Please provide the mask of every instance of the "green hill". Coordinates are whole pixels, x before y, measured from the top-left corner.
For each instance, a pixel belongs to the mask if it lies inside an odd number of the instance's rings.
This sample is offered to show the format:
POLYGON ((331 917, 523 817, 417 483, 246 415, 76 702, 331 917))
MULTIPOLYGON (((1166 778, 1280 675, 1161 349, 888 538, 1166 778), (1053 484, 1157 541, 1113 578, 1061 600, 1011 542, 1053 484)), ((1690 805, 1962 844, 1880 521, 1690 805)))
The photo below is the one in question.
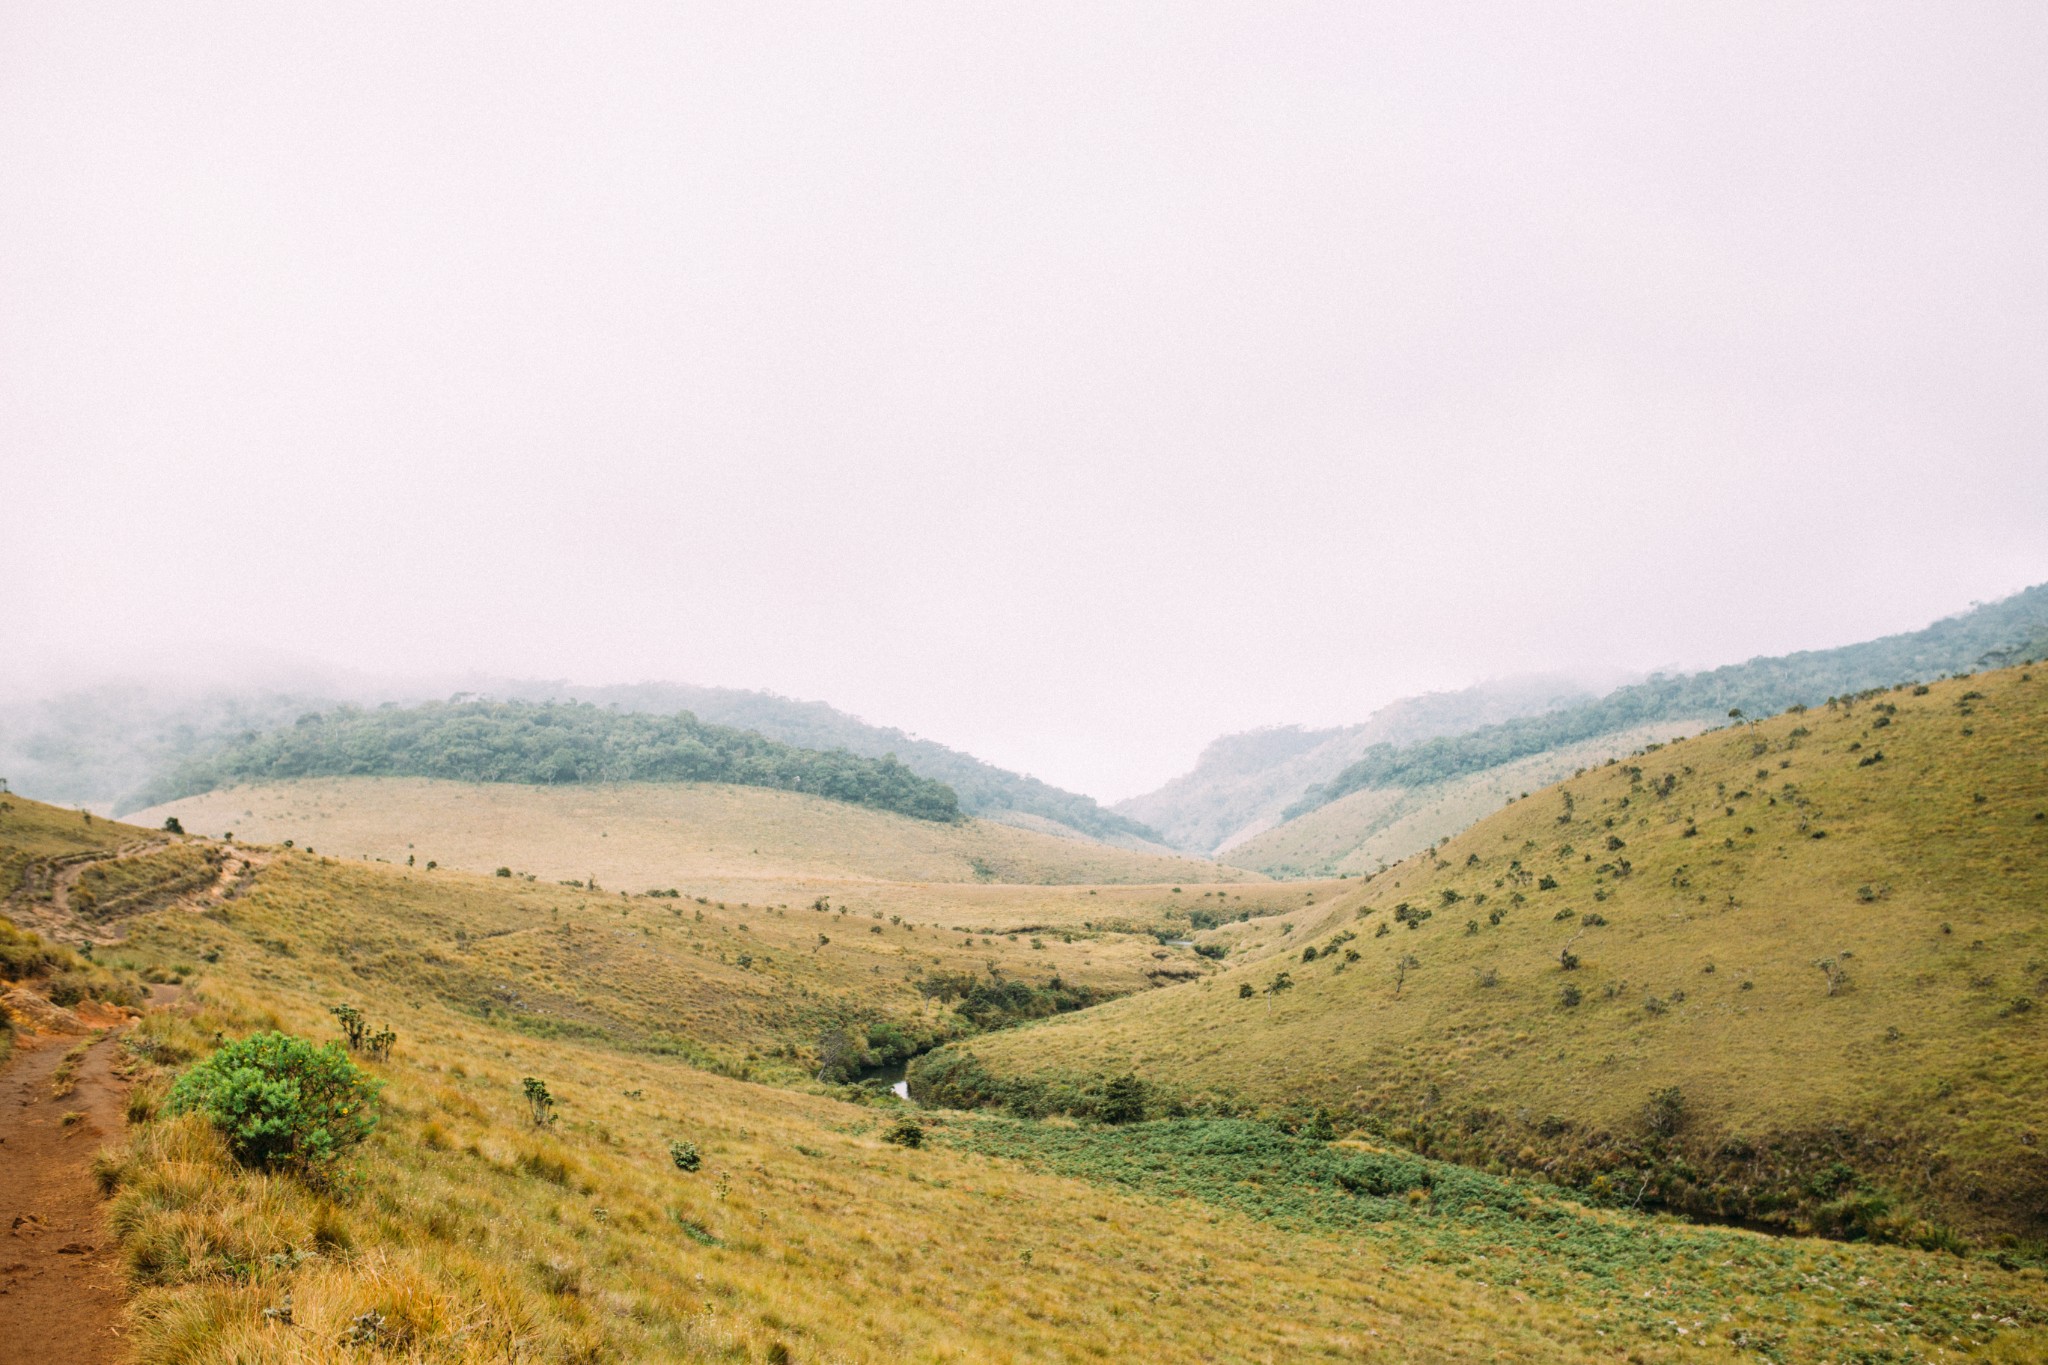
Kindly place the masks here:
POLYGON ((1284 815, 1293 819, 1356 790, 1372 787, 1414 787, 1453 779, 1556 748, 1649 723, 1721 716, 1736 710, 1766 716, 1796 705, 1816 705, 1831 696, 1978 669, 2048 653, 2048 583, 1911 632, 1830 650, 1804 651, 1677 677, 1656 677, 1579 706, 1505 721, 1461 735, 1440 737, 1402 748, 1379 745, 1328 782, 1306 792, 1284 815))
POLYGON ((1097 1107, 1106 1078, 1134 1069, 1157 1112, 1211 1108, 1312 1116, 1319 1108, 1423 1151, 1492 1170, 1535 1172, 1621 1204, 1668 1207, 1707 1217, 1939 1243, 1952 1236, 2038 1245, 2048 1234, 2048 711, 2048 673, 2012 670, 1862 695, 1755 724, 1737 724, 1588 771, 1510 806, 1330 903, 1201 935, 1199 946, 1229 950, 1223 975, 931 1055, 913 1073, 915 1092, 934 1102, 1005 1102, 1028 1112, 1097 1107))
POLYGON ((350 707, 302 717, 293 726, 243 738, 187 762, 146 789, 139 801, 148 806, 215 789, 225 784, 311 777, 396 776, 497 783, 582 784, 597 782, 710 782, 791 790, 931 821, 952 822, 962 818, 954 792, 943 784, 919 777, 894 759, 796 748, 751 732, 705 724, 686 712, 667 717, 618 712, 583 703, 467 702, 363 710, 350 707))

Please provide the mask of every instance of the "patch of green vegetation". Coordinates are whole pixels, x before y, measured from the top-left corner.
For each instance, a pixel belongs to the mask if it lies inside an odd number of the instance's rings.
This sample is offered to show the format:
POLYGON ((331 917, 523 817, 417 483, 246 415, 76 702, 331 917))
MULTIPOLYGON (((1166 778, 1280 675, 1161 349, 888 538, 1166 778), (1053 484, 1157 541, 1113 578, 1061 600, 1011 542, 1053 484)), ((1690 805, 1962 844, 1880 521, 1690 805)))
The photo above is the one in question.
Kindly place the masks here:
POLYGON ((1359 1238, 1399 1263, 1431 1263, 1463 1278, 1592 1309, 1604 1330, 1621 1338, 1734 1346, 1778 1360, 1811 1358, 1816 1351, 1891 1351, 1838 1358, 1901 1361, 1961 1344, 1987 1345, 2004 1325, 2048 1325, 2048 1304, 2035 1277, 1992 1288, 1966 1262, 1947 1255, 1836 1246, 1589 1209, 1559 1189, 1395 1151, 1362 1149, 1289 1134, 1273 1124, 1230 1118, 1167 1120, 1110 1128, 976 1116, 933 1130, 944 1145, 1163 1200, 1194 1201, 1293 1229, 1359 1238), (1739 1325, 1728 1325, 1727 1308, 1738 1301, 1751 1309, 1739 1325))
POLYGON ((824 751, 797 748, 748 731, 704 724, 687 712, 666 716, 618 712, 582 703, 462 702, 369 710, 346 707, 302 717, 291 727, 243 738, 186 763, 145 789, 136 802, 148 806, 238 783, 307 777, 406 776, 466 781, 541 784, 612 782, 713 782, 791 790, 940 823, 962 819, 955 793, 941 782, 920 777, 892 757, 868 758, 839 749, 824 751))
POLYGON ((231 1153, 244 1164, 260 1168, 286 1168, 323 1179, 347 1151, 364 1140, 377 1124, 376 1084, 354 1065, 338 1043, 318 1045, 290 1033, 267 1031, 228 1043, 180 1077, 171 1088, 165 1105, 171 1114, 194 1112, 204 1115, 223 1136, 231 1153))

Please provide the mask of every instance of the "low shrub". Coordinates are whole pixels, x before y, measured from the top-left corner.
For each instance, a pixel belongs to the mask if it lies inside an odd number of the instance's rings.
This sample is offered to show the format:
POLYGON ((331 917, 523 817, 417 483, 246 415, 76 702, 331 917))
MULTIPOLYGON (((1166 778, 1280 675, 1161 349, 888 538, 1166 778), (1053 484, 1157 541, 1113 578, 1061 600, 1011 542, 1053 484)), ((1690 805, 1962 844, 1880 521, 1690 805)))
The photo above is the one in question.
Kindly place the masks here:
POLYGON ((168 1094, 166 1106, 172 1114, 192 1112, 205 1116, 222 1135, 235 1158, 249 1166, 290 1168, 305 1174, 325 1173, 347 1149, 362 1141, 376 1125, 376 1082, 360 1073, 336 1042, 318 1046, 296 1035, 266 1031, 229 1043, 179 1078, 168 1094))

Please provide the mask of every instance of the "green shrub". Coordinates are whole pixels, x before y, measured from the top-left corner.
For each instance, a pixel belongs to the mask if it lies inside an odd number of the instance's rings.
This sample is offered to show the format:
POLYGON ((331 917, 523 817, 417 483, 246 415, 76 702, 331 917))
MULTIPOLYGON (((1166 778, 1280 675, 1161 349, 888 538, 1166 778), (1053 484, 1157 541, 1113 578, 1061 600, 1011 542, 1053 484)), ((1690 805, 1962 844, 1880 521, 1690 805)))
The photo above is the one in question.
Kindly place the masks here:
POLYGON ((330 1168, 345 1150, 359 1142, 376 1126, 376 1082, 362 1075, 337 1042, 319 1046, 295 1035, 267 1031, 227 1044, 182 1076, 171 1089, 166 1105, 172 1113, 200 1112, 224 1135, 234 1156, 251 1166, 282 1166, 313 1174, 330 1168))
POLYGON ((882 1135, 884 1141, 909 1148, 919 1148, 924 1145, 925 1135, 923 1127, 911 1116, 905 1115, 898 1118, 882 1135))
POLYGON ((672 1161, 677 1169, 686 1172, 695 1172, 701 1168, 701 1155, 693 1142, 679 1140, 670 1143, 668 1151, 672 1161))

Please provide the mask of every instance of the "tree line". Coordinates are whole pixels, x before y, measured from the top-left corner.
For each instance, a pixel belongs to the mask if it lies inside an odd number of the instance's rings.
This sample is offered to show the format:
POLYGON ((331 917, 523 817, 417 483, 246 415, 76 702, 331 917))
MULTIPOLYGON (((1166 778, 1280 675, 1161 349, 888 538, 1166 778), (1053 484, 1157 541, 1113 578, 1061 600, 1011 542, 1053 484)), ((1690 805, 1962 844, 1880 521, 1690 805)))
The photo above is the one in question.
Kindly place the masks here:
POLYGON ((795 791, 941 823, 963 819, 955 792, 946 784, 919 776, 890 755, 872 759, 840 749, 814 750, 788 745, 753 732, 701 722, 688 711, 667 715, 620 712, 584 703, 456 701, 368 710, 347 706, 301 716, 295 724, 264 733, 246 733, 182 764, 146 789, 141 804, 155 804, 241 782, 336 776, 407 776, 461 781, 548 784, 612 782, 717 782, 795 791))

